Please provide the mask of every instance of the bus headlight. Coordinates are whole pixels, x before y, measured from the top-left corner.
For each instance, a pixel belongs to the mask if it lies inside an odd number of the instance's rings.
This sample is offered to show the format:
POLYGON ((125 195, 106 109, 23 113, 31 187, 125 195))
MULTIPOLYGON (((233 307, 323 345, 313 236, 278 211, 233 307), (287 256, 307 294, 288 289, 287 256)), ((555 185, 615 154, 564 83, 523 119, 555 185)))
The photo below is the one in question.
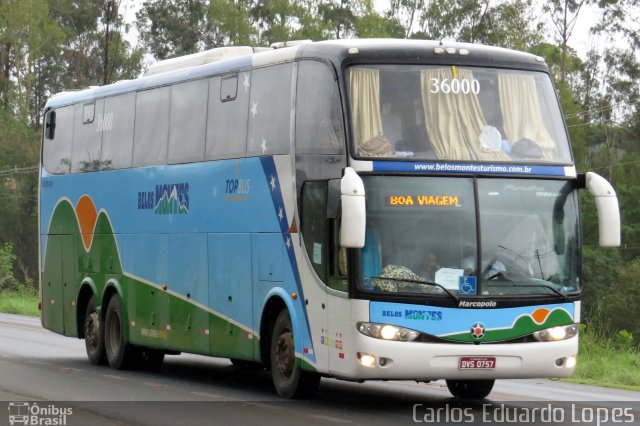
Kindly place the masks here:
POLYGON ((419 332, 401 327, 385 324, 359 322, 357 325, 359 332, 367 336, 387 340, 409 341, 413 341, 419 336, 419 332))
POLYGON ((557 341, 569 339, 577 335, 579 328, 578 324, 570 324, 572 325, 554 327, 538 331, 533 333, 535 339, 541 342, 557 341))

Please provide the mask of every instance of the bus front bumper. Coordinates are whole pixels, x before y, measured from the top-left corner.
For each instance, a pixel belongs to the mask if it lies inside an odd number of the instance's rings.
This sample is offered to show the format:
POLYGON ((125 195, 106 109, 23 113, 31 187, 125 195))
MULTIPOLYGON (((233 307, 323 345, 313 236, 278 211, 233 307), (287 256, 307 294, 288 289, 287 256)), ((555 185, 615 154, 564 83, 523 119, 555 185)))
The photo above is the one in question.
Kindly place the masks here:
POLYGON ((376 379, 393 380, 484 379, 529 378, 560 378, 569 377, 573 372, 578 351, 578 337, 556 342, 512 343, 475 345, 469 344, 452 344, 388 341, 359 335, 356 340, 354 359, 354 371, 346 374, 355 378, 369 380, 376 379), (468 356, 482 361, 479 365, 486 368, 469 368, 468 356), (462 364, 466 364, 466 368, 462 368, 462 364))

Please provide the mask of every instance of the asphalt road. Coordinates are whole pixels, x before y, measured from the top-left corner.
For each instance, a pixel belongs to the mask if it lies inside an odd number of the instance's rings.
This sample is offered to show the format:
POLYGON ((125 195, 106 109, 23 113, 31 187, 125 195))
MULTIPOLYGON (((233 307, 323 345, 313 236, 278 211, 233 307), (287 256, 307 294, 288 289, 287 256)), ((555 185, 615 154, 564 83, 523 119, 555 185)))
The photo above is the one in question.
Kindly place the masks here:
POLYGON ((0 425, 9 424, 11 414, 25 414, 26 408, 18 409, 16 401, 29 401, 29 419, 39 424, 94 425, 193 425, 197 424, 254 425, 389 425, 427 423, 504 424, 513 419, 516 423, 547 424, 549 419, 556 424, 587 425, 640 424, 640 393, 546 380, 499 380, 488 399, 474 403, 454 400, 443 383, 381 382, 353 383, 323 378, 317 397, 308 401, 287 401, 276 396, 268 373, 261 371, 243 371, 232 366, 228 360, 191 355, 167 356, 161 372, 119 371, 93 366, 86 359, 83 341, 57 335, 41 328, 39 319, 0 313, 0 402, 0 425))

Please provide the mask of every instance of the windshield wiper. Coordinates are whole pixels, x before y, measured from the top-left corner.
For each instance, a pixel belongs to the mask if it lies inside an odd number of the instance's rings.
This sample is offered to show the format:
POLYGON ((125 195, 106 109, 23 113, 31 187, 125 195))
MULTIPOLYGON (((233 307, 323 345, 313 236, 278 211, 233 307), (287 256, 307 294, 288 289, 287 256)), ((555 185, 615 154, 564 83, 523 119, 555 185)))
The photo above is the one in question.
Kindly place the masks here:
POLYGON ((563 298, 565 301, 569 300, 568 296, 557 289, 547 284, 520 284, 514 283, 502 282, 502 284, 484 284, 488 287, 513 287, 536 288, 543 288, 548 289, 552 291, 556 294, 563 298))
POLYGON ((429 286, 433 287, 437 287, 441 289, 448 295, 457 302, 460 300, 446 288, 440 284, 435 282, 426 280, 422 281, 406 279, 386 277, 379 276, 377 277, 372 277, 370 281, 377 280, 387 280, 399 282, 405 282, 412 283, 429 286))

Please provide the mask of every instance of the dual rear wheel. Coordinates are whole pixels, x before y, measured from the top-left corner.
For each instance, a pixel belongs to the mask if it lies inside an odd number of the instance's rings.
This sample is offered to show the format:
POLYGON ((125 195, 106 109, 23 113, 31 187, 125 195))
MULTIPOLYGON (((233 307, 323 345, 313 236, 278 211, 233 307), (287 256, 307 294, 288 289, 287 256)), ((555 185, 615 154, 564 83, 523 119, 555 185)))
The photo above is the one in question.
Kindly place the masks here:
POLYGON ((135 367, 151 370, 159 370, 164 358, 164 352, 158 350, 130 345, 124 341, 124 326, 121 301, 119 295, 114 294, 109 301, 105 316, 101 318, 96 309, 95 297, 93 295, 87 305, 84 327, 85 347, 89 361, 95 365, 103 365, 108 363, 111 368, 118 369, 125 369, 135 367))

